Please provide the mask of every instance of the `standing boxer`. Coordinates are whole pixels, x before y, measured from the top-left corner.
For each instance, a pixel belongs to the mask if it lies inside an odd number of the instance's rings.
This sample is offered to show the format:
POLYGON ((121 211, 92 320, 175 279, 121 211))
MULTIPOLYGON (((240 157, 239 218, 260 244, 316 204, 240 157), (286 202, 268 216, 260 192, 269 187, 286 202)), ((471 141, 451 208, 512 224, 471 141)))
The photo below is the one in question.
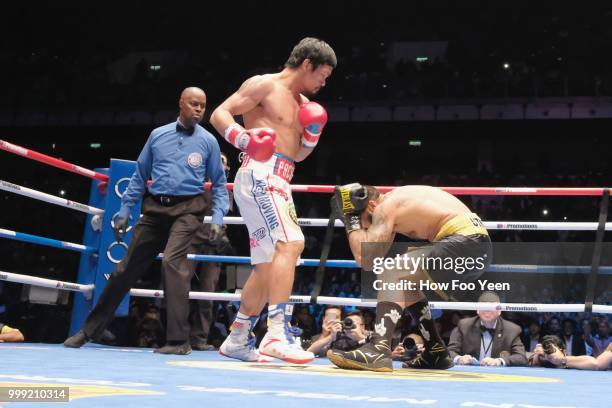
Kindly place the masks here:
POLYGON ((221 354, 246 361, 267 361, 259 353, 294 363, 308 363, 315 355, 302 349, 295 341, 289 324, 293 308, 288 303, 294 280, 295 266, 304 247, 304 237, 298 224, 292 197, 290 183, 296 162, 302 161, 311 154, 327 121, 327 114, 324 108, 315 102, 310 102, 307 96, 315 95, 326 83, 337 63, 333 49, 324 41, 314 38, 304 38, 294 47, 282 71, 278 73, 254 76, 245 81, 242 86, 212 113, 211 122, 229 143, 246 153, 242 166, 235 177, 234 196, 250 235, 251 258, 254 268, 242 292, 241 305, 230 334, 219 350, 221 354), (266 301, 268 301, 268 331, 261 343, 259 351, 254 348, 250 333, 266 301), (234 121, 235 115, 243 115, 244 127, 234 121))

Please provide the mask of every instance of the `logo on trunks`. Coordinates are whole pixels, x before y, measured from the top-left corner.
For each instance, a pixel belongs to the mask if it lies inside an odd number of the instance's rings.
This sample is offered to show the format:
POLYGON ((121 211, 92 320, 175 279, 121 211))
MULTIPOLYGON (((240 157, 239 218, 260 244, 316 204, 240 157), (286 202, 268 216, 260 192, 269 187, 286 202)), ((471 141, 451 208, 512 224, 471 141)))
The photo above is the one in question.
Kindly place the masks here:
POLYGON ((264 180, 255 179, 255 184, 252 191, 259 208, 264 218, 269 229, 272 230, 278 228, 279 224, 277 216, 269 194, 267 194, 267 186, 264 180))
POLYGON ((297 216, 294 204, 292 203, 287 203, 285 209, 288 216, 296 225, 299 225, 297 216))
POLYGON ((8 280, 8 275, 4 274, 1 274, 0 272, 0 280, 8 280))
POLYGON ((278 158, 277 163, 274 174, 280 177, 289 182, 292 179, 295 167, 291 162, 278 158))
POLYGON ((259 246, 259 241, 263 239, 266 235, 266 231, 265 228, 261 227, 255 231, 251 234, 250 243, 250 248, 254 248, 259 246))
POLYGON ((197 168, 201 166, 203 161, 202 155, 200 153, 194 152, 189 154, 187 161, 189 166, 193 168, 197 168))

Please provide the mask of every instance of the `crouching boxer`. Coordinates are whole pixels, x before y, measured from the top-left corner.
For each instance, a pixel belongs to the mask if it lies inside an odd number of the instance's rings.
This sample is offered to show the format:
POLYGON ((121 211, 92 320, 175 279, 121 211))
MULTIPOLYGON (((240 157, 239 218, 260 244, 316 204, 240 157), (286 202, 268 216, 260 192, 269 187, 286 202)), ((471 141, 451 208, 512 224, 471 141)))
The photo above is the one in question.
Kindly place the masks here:
POLYGON ((375 330, 368 343, 358 349, 348 352, 329 350, 327 356, 333 363, 342 368, 378 371, 392 371, 391 340, 397 323, 405 307, 409 311, 425 341, 425 351, 414 359, 404 363, 404 368, 447 369, 453 365, 446 348, 434 324, 427 298, 419 288, 421 282, 448 282, 452 280, 474 280, 483 273, 491 258, 491 242, 487 231, 479 217, 454 196, 438 188, 427 186, 407 186, 399 187, 386 194, 382 194, 375 188, 354 183, 337 188, 332 202, 342 214, 350 247, 356 261, 360 266, 369 262, 376 256, 385 257, 393 242, 396 233, 415 239, 428 241, 432 244, 414 254, 409 247, 408 256, 421 258, 420 265, 408 270, 397 268, 382 272, 382 282, 389 283, 414 282, 414 289, 390 290, 384 288, 378 291, 375 330), (478 260, 469 271, 450 268, 440 260, 465 258, 469 257, 478 260), (371 253, 362 253, 362 248, 371 249, 371 253), (377 245, 362 247, 362 243, 372 243, 377 245))

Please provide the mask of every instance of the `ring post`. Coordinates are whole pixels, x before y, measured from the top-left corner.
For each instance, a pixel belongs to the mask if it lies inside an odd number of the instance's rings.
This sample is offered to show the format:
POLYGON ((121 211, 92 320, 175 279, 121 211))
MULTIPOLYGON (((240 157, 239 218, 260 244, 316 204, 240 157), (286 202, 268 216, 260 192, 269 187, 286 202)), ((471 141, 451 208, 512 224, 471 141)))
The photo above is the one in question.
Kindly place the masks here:
MULTIPOLYGON (((124 257, 131 238, 131 228, 129 226, 123 243, 115 242, 112 220, 113 216, 119 212, 121 197, 128 185, 136 166, 135 162, 116 159, 111 159, 111 165, 108 171, 109 179, 105 196, 100 195, 97 181, 93 182, 90 197, 90 205, 105 209, 100 232, 94 232, 91 225, 92 215, 88 216, 85 228, 85 236, 84 243, 100 249, 94 258, 98 262, 85 261, 82 255, 78 283, 90 284, 94 282, 95 286, 92 299, 88 300, 81 295, 76 295, 70 332, 73 334, 81 328, 87 316, 101 295, 108 279, 119 261, 124 257)), ((116 315, 125 317, 129 312, 129 292, 116 310, 116 315)), ((132 226, 139 220, 141 206, 138 202, 131 211, 129 225, 132 226)))
MULTIPOLYGON (((92 308, 92 300, 91 293, 86 297, 83 293, 75 292, 74 297, 70 329, 70 336, 74 335, 83 325, 87 316, 92 308)), ((81 284, 90 284, 94 282, 98 268, 98 253, 85 253, 81 253, 77 282, 81 284)), ((104 215, 97 215, 87 214, 85 224, 82 244, 95 248, 99 248, 101 234, 99 230, 94 230, 93 225, 94 216, 98 220, 103 219, 104 215)), ((102 195, 99 187, 100 181, 94 179, 91 183, 89 205, 98 208, 104 208, 106 200, 106 195, 102 195)), ((95 169, 102 174, 108 174, 108 169, 95 169)))

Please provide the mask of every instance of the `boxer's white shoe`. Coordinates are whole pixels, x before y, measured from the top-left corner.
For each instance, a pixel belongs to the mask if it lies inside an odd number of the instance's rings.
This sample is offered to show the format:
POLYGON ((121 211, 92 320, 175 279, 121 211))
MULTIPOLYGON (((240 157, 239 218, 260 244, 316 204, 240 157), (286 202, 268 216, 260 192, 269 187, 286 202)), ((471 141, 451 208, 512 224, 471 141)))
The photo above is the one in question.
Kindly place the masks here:
POLYGON ((258 362, 265 363, 273 361, 271 358, 261 355, 255 346, 255 337, 252 337, 246 344, 242 342, 237 341, 230 335, 225 340, 219 349, 219 353, 224 356, 247 362, 258 362))
POLYGON ((276 331, 269 329, 261 342, 259 351, 263 355, 280 359, 286 362, 296 364, 305 364, 313 361, 315 357, 313 353, 308 351, 303 350, 301 346, 295 340, 290 328, 286 327, 284 331, 276 331))

